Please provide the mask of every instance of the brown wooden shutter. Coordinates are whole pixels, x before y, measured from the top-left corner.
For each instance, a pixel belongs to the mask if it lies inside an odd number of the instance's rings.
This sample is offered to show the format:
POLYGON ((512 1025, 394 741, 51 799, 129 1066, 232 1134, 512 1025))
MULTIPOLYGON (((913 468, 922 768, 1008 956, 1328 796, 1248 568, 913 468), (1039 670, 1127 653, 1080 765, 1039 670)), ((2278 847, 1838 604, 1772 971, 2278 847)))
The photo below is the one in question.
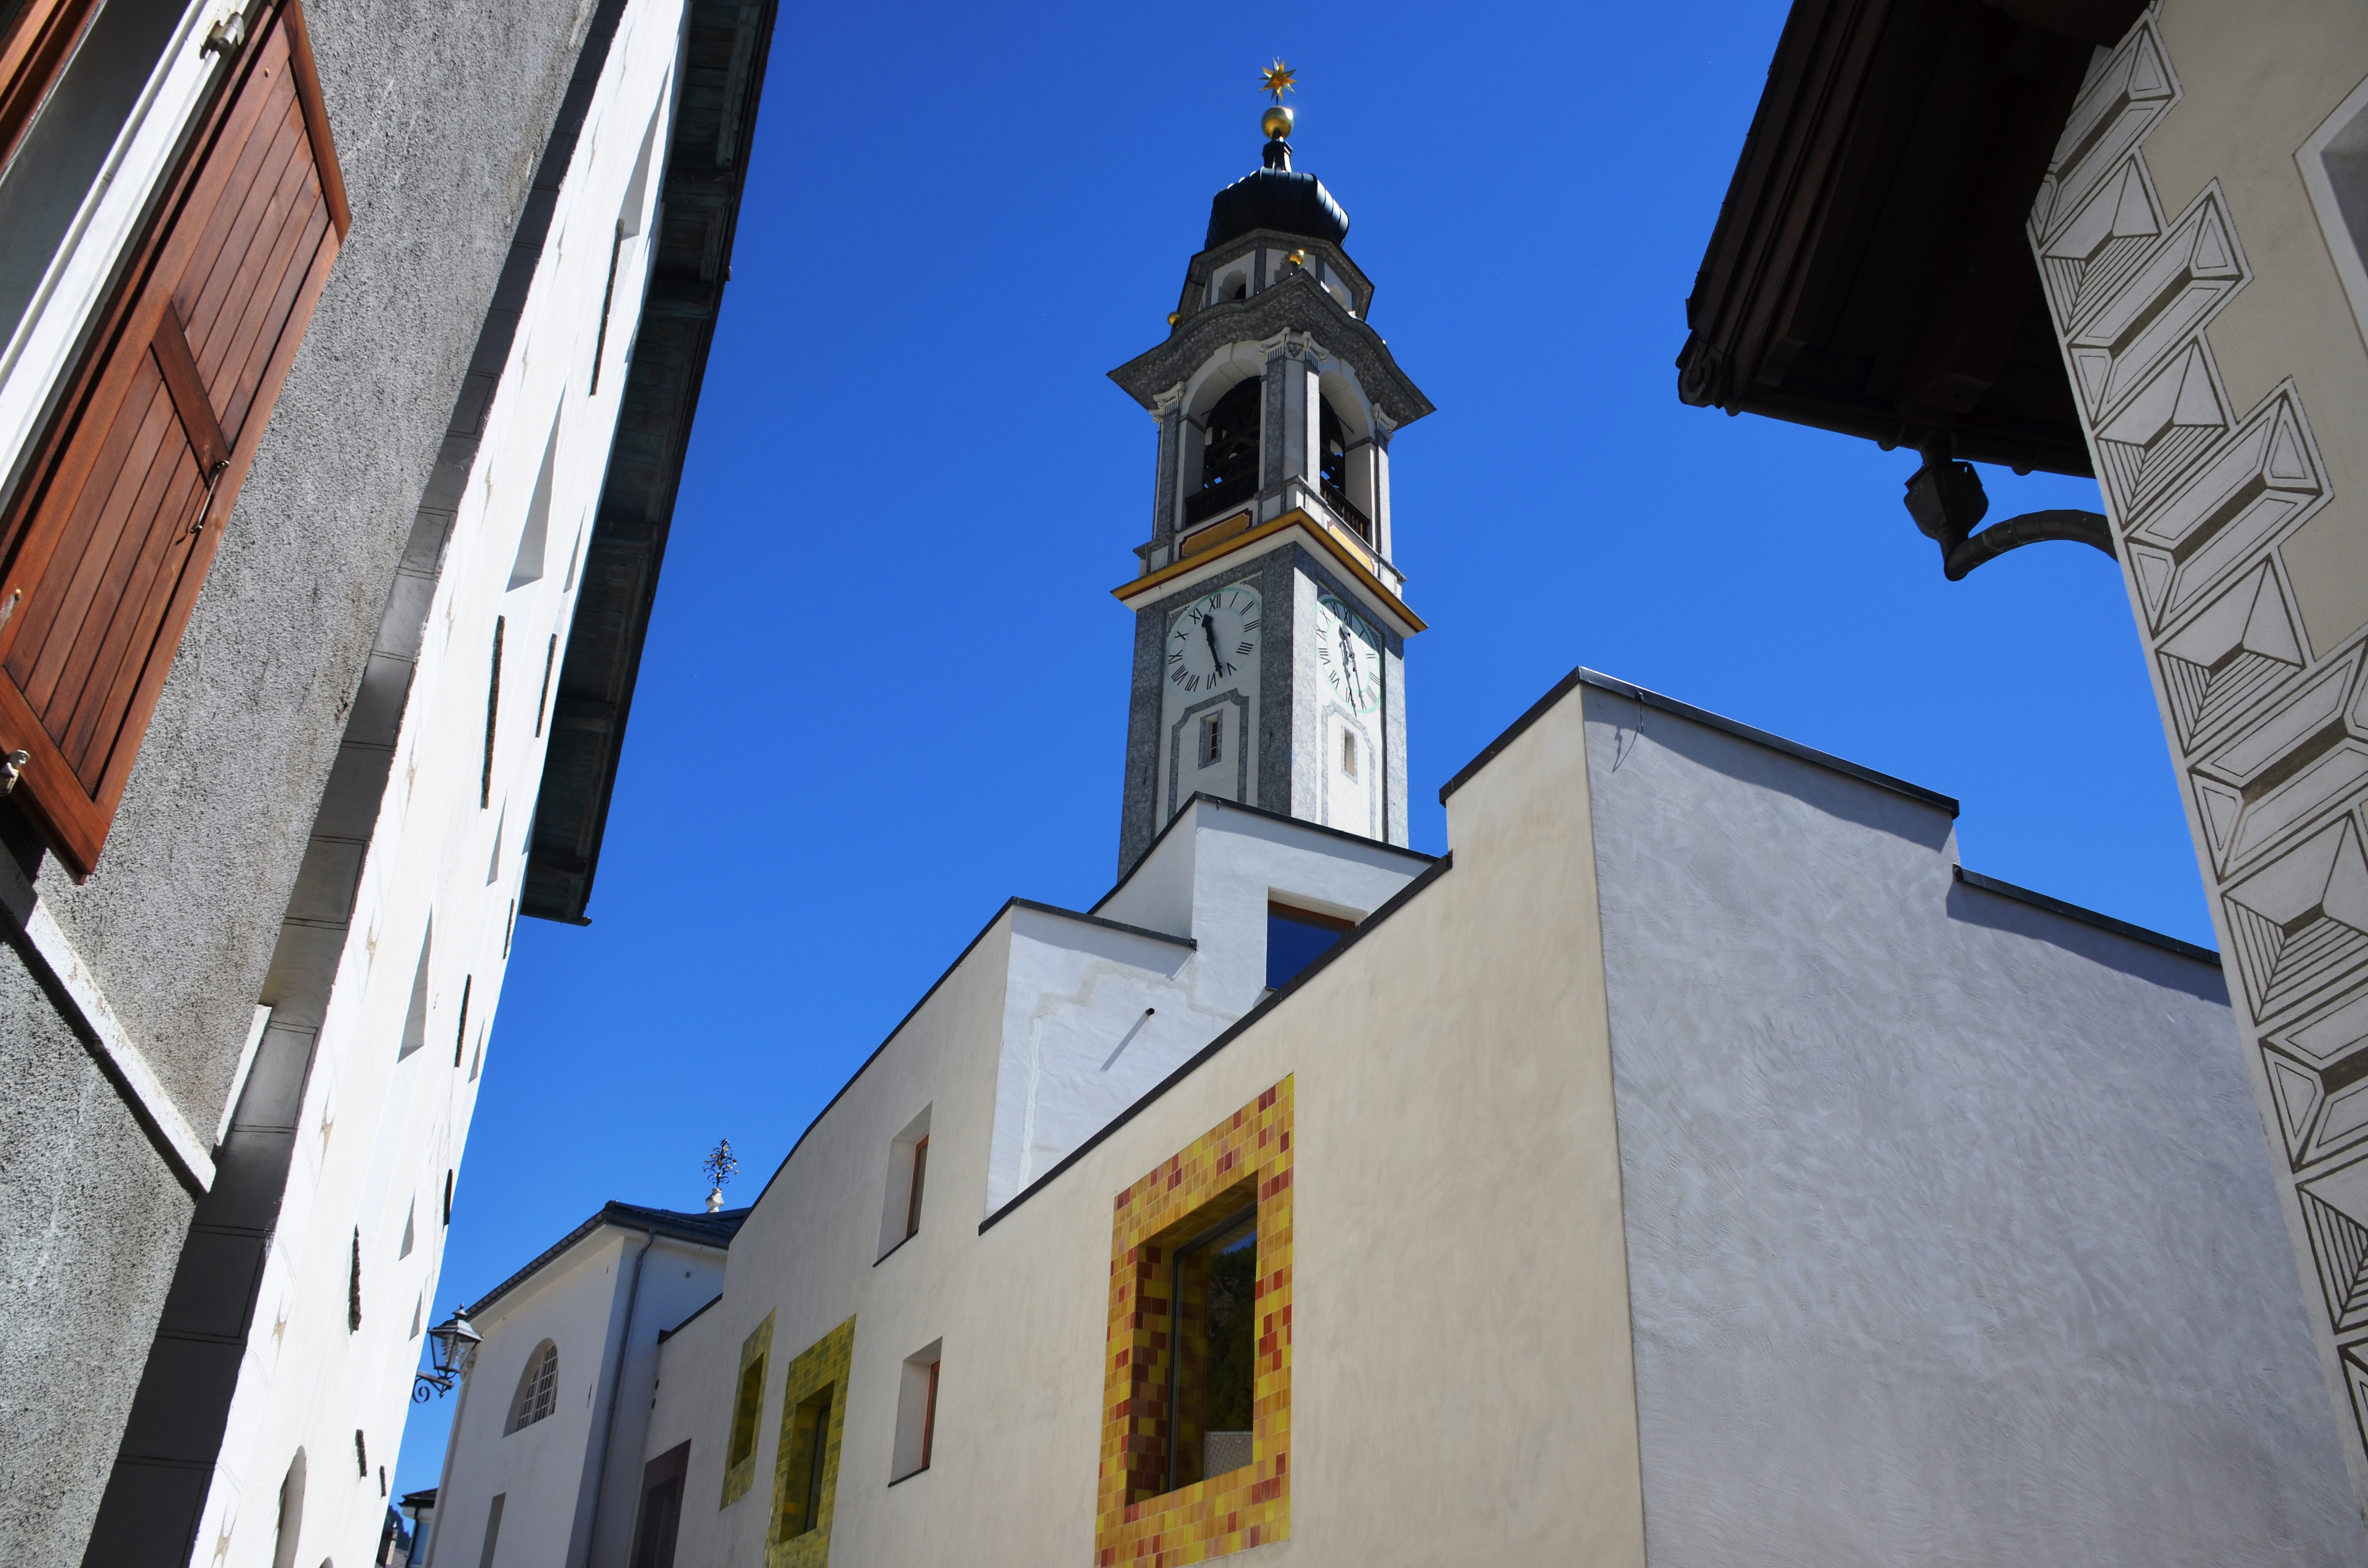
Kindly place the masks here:
POLYGON ((173 177, 20 490, 0 519, 0 747, 30 755, 14 790, 78 879, 93 868, 226 518, 350 219, 299 4, 265 2, 173 177))

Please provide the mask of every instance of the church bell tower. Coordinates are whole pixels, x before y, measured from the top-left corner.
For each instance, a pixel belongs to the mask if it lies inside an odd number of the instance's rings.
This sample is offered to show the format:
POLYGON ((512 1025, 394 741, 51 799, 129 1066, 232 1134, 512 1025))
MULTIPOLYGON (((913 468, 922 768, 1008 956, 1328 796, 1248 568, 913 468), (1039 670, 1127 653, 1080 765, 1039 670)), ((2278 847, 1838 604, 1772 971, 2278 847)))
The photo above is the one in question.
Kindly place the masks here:
POLYGON ((1373 286, 1343 250, 1349 219, 1315 176, 1292 168, 1290 72, 1269 71, 1263 166, 1215 194, 1203 248, 1190 259, 1167 340, 1110 373, 1158 422, 1152 537, 1135 549, 1141 572, 1114 594, 1137 615, 1119 865, 1121 876, 1196 792, 1247 804, 1395 845, 1407 843, 1404 642, 1425 626, 1402 599, 1404 577, 1394 563, 1388 453, 1394 432, 1433 410, 1368 323, 1373 286))

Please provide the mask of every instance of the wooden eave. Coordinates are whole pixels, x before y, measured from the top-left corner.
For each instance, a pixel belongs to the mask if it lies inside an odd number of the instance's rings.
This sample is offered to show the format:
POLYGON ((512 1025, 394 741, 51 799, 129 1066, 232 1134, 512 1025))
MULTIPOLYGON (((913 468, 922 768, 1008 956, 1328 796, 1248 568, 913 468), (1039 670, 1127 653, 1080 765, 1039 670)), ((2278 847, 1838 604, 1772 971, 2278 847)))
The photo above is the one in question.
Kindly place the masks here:
POLYGON ((1951 433, 1959 458, 2087 476, 2091 467, 2023 224, 2095 49, 2116 41, 2142 11, 2141 0, 1795 0, 1686 310, 1691 332, 1678 362, 1679 396, 1687 403, 1762 415, 1895 445, 1919 446, 1934 432, 1951 433))
POLYGON ((519 906, 520 914, 583 925, 701 382, 726 282, 778 0, 690 0, 682 45, 679 95, 666 157, 648 286, 620 398, 618 426, 582 566, 578 598, 552 703, 550 733, 519 906))

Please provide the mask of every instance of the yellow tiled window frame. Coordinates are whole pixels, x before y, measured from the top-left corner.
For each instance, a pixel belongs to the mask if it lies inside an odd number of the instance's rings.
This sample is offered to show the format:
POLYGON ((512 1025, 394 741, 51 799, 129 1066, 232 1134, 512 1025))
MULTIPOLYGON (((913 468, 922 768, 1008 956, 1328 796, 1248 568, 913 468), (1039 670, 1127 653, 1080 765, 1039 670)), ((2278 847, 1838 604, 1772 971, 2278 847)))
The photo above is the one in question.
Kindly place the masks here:
POLYGON ((1292 1302, 1292 1078, 1287 1077, 1120 1193, 1115 1202, 1095 1548, 1098 1568, 1140 1563, 1172 1568, 1288 1538, 1292 1302), (1175 1337, 1170 1332, 1171 1249, 1208 1222, 1210 1206, 1245 1185, 1254 1185, 1257 1216, 1252 1464, 1163 1493, 1175 1337))
POLYGON ((767 1534, 765 1568, 821 1568, 827 1560, 856 1319, 852 1316, 791 1360, 786 1372, 770 1523, 767 1534), (817 1518, 810 1524, 792 1506, 803 1503, 810 1471, 793 1461, 803 1460, 811 1465, 814 1439, 823 1442, 821 1480, 816 1506, 817 1518), (803 1411, 814 1395, 826 1390, 830 1398, 818 1433, 807 1431, 803 1411))
POLYGON ((769 1312, 744 1342, 726 1436, 725 1451, 726 1464, 719 1507, 729 1506, 750 1489, 756 1467, 756 1453, 761 1446, 761 1415, 775 1314, 769 1312))

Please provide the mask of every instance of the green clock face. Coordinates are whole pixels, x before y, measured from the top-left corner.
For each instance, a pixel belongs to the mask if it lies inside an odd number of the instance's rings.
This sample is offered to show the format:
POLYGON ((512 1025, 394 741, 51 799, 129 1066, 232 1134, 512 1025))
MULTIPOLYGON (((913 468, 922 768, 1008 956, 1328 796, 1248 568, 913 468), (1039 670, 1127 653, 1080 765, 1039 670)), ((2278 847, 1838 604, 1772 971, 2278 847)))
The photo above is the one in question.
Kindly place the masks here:
POLYGON ((1373 713, 1380 706, 1382 662, 1379 635, 1361 616, 1332 595, 1318 591, 1315 651, 1324 677, 1335 697, 1353 713, 1362 715, 1373 713))
POLYGON ((1166 678, 1175 692, 1190 695, 1227 684, 1253 665, 1258 648, 1262 617, 1260 598, 1255 590, 1236 584, 1212 591, 1187 607, 1173 621, 1166 647, 1166 678))

